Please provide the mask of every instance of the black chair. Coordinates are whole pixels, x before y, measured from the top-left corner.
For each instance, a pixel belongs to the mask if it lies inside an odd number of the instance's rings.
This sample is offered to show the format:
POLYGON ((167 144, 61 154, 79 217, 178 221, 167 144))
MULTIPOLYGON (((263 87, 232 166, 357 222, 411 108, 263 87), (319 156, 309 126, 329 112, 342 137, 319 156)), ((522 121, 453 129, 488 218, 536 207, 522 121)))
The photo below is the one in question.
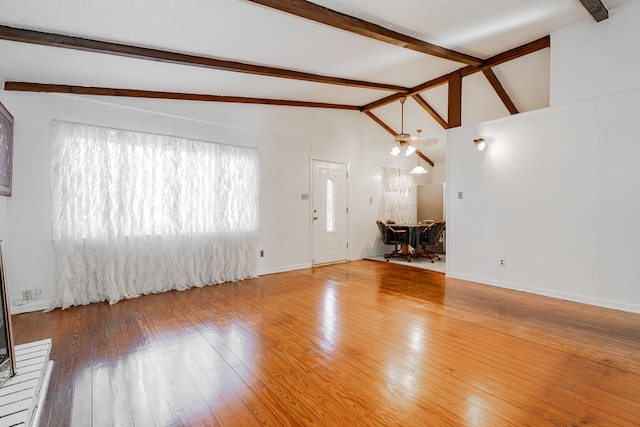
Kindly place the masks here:
POLYGON ((381 238, 384 244, 395 246, 393 252, 384 255, 385 259, 389 260, 392 257, 402 257, 411 260, 411 255, 409 254, 401 253, 402 246, 409 243, 407 230, 395 230, 384 222, 376 219, 376 223, 379 229, 381 238))
POLYGON ((445 231, 445 221, 440 220, 428 223, 428 226, 423 231, 421 235, 420 243, 423 248, 422 256, 429 258, 433 264, 435 259, 441 260, 440 256, 427 248, 430 247, 438 246, 442 238, 445 231))

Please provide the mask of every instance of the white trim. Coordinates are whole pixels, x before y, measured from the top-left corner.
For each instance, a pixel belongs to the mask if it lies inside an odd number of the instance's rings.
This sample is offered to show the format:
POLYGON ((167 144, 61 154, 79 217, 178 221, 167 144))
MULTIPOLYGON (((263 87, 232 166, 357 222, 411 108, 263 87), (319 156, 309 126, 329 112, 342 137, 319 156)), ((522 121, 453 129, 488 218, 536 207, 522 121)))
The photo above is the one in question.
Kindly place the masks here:
POLYGON ((258 272, 258 275, 263 275, 279 273, 309 268, 313 267, 311 263, 304 263, 292 265, 273 268, 262 270, 258 272))
POLYGON ((553 298, 605 308, 640 314, 640 305, 621 303, 604 299, 588 297, 572 293, 562 292, 539 288, 508 282, 496 281, 492 281, 479 277, 461 274, 447 272, 446 277, 474 282, 481 284, 519 291, 553 298))
POLYGON ((37 301, 30 301, 25 304, 21 305, 11 305, 11 314, 18 314, 37 311, 43 311, 51 308, 52 300, 39 300, 37 301))
POLYGON ((313 230, 313 217, 314 195, 313 190, 314 186, 313 177, 314 170, 313 169, 314 162, 321 162, 345 165, 347 176, 345 177, 346 207, 347 211, 346 226, 346 233, 347 255, 345 260, 339 260, 335 262, 342 262, 349 261, 349 230, 350 222, 349 209, 350 205, 349 190, 349 183, 350 165, 348 161, 327 160, 310 156, 309 159, 309 219, 309 256, 310 266, 319 265, 315 263, 314 252, 314 242, 315 236, 313 230))

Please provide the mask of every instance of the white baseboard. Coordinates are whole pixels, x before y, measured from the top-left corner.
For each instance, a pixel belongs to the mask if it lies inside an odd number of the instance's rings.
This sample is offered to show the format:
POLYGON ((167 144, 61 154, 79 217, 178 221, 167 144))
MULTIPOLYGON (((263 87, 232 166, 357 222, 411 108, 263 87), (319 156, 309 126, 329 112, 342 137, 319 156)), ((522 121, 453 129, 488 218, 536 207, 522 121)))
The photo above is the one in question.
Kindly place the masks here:
POLYGON ((39 300, 37 301, 30 301, 25 304, 21 305, 11 305, 11 314, 18 314, 37 311, 43 311, 48 309, 51 307, 52 301, 50 300, 39 300))
POLYGON ((448 272, 445 276, 453 278, 514 290, 570 301, 604 308, 618 310, 640 314, 640 306, 633 304, 628 304, 604 299, 596 298, 570 293, 532 287, 515 283, 490 280, 481 277, 452 273, 448 272))
POLYGON ((304 264, 291 265, 278 267, 276 268, 260 270, 257 275, 264 275, 284 272, 298 270, 307 268, 311 268, 313 266, 309 263, 302 263, 304 264))

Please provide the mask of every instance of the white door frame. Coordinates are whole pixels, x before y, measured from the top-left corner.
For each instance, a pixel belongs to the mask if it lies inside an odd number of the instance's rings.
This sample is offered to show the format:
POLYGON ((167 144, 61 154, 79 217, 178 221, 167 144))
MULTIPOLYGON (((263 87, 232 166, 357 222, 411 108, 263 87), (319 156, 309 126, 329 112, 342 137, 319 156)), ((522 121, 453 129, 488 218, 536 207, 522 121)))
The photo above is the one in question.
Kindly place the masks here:
POLYGON ((309 161, 309 177, 311 198, 310 202, 309 215, 310 245, 310 252, 311 264, 312 266, 317 265, 315 261, 315 252, 314 247, 316 238, 314 231, 314 214, 313 210, 315 199, 318 195, 314 194, 314 186, 315 184, 313 178, 314 172, 313 168, 314 162, 322 162, 338 164, 346 167, 347 176, 345 182, 345 190, 347 202, 346 210, 346 231, 345 229, 347 244, 347 251, 346 260, 349 261, 348 254, 349 222, 348 208, 349 210, 349 163, 345 161, 327 160, 327 159, 311 157, 309 161))

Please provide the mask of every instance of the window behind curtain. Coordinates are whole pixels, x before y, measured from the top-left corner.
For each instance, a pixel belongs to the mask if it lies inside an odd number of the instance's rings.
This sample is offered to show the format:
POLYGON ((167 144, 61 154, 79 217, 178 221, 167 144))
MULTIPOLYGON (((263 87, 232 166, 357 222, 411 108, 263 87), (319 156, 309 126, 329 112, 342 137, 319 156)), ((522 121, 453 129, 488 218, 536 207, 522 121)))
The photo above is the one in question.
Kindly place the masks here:
POLYGON ((105 300, 112 302, 149 293, 242 279, 255 276, 259 189, 259 166, 257 150, 174 137, 64 122, 54 122, 52 128, 51 153, 52 163, 52 233, 57 262, 57 297, 54 304, 61 307, 105 300))
POLYGON ((382 181, 382 214, 384 220, 392 220, 398 223, 403 223, 407 224, 415 222, 415 208, 411 193, 414 186, 413 178, 408 172, 397 169, 383 168, 382 181))

